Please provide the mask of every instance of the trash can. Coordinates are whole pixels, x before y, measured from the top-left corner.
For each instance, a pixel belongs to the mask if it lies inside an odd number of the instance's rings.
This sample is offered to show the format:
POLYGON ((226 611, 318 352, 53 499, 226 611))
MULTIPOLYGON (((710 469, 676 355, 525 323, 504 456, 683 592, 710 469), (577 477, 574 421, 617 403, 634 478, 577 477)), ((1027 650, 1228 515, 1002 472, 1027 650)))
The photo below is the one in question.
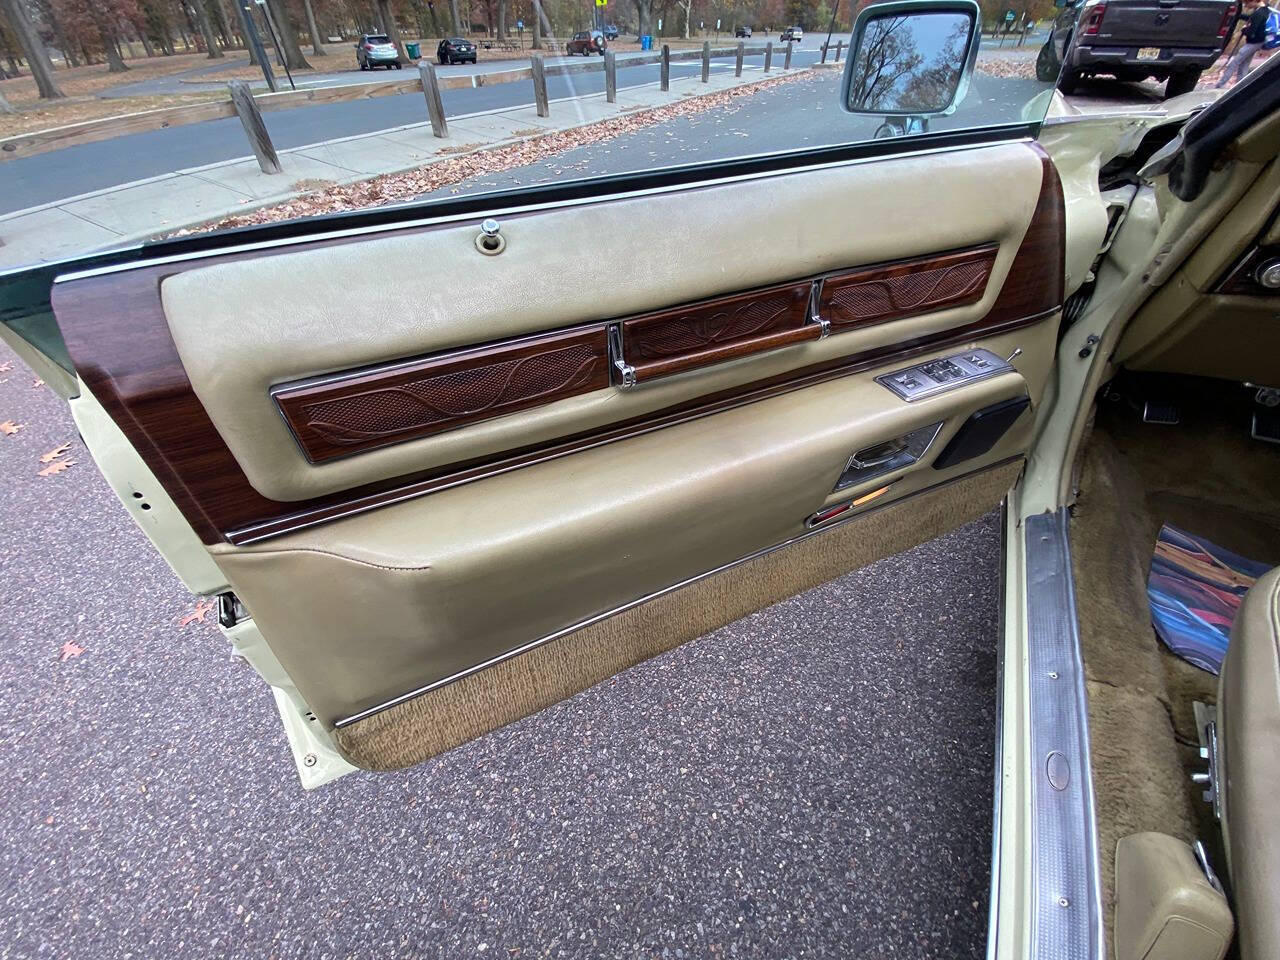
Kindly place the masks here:
POLYGON ((410 59, 416 60, 420 58, 420 43, 416 42, 409 42, 405 44, 407 54, 410 59))
POLYGON ((648 51, 652 50, 653 44, 653 37, 650 35, 643 35, 641 38, 641 51, 648 51))

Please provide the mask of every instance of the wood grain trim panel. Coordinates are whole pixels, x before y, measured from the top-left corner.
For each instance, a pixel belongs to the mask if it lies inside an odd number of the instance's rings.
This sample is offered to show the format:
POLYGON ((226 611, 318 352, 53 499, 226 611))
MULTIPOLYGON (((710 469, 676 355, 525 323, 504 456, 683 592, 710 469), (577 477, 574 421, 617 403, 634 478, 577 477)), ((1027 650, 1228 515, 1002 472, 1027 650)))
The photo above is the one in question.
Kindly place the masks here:
POLYGON ((821 336, 821 327, 815 324, 809 324, 784 330, 667 359, 633 365, 637 382, 642 382, 705 366, 723 362, 804 342, 818 340, 821 336))
POLYGON ((982 299, 999 250, 995 244, 936 256, 929 256, 832 275, 823 280, 819 298, 819 316, 830 322, 833 333, 891 321, 923 313, 977 302, 982 299))
POLYGON ((609 386, 606 326, 596 325, 456 351, 412 361, 389 364, 320 381, 279 385, 271 393, 309 462, 316 463, 436 433, 609 386))
POLYGON ((637 379, 649 379, 793 343, 782 335, 794 333, 806 324, 813 280, 806 281, 774 286, 692 304, 686 304, 623 320, 621 326, 623 352, 627 361, 636 369, 637 379))
MULTIPOLYGON (((1027 145, 1041 159, 1044 175, 1035 212, 996 301, 986 316, 962 327, 818 364, 683 403, 597 432, 512 450, 497 457, 398 477, 328 496, 287 503, 265 498, 252 487, 193 391, 171 337, 161 303, 160 286, 165 277, 214 264, 357 242, 360 238, 338 238, 148 266, 57 284, 52 291, 53 308, 79 375, 120 428, 204 542, 249 543, 530 465, 881 365, 895 363, 929 351, 1037 323, 1051 316, 1063 304, 1064 206, 1060 181, 1051 160, 1037 144, 1027 145)), ((405 228, 405 235, 437 228, 405 228)))

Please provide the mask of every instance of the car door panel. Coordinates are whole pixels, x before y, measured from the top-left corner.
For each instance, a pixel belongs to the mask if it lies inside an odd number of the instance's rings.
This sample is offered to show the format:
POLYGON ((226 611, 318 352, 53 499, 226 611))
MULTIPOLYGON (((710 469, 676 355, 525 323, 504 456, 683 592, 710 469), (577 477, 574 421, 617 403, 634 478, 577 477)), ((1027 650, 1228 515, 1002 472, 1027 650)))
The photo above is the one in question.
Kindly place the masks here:
POLYGON ((766 177, 501 214, 505 250, 493 257, 478 250, 476 221, 431 223, 193 258, 59 280, 52 300, 77 371, 205 545, 313 714, 358 766, 400 766, 522 715, 766 603, 952 528, 994 507, 1020 469, 1053 353, 1062 294, 1063 200, 1053 164, 1026 142, 825 167, 766 177), (1008 371, 909 403, 875 380, 878 375, 978 347, 1016 358, 1008 371), (1033 407, 980 454, 943 470, 930 464, 972 414, 1025 396, 1033 407), (841 484, 852 454, 916 432, 929 435, 927 455, 888 471, 841 484), (655 630, 653 617, 675 605, 700 611, 655 630), (828 527, 810 528, 811 519, 833 506, 843 512, 828 527))

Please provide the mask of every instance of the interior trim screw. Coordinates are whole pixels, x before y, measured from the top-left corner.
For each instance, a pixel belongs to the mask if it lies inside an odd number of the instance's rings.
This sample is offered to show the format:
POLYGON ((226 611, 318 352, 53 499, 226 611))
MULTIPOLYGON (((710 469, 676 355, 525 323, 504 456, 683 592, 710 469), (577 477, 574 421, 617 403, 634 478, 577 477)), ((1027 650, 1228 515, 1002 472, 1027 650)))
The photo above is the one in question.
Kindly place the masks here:
POLYGON ((303 757, 303 762, 306 767, 312 767, 316 765, 318 761, 317 756, 313 753, 308 753, 303 757))
POLYGON ((1065 897, 1060 897, 1057 902, 1059 906, 1064 908, 1069 907, 1070 901, 1065 897))

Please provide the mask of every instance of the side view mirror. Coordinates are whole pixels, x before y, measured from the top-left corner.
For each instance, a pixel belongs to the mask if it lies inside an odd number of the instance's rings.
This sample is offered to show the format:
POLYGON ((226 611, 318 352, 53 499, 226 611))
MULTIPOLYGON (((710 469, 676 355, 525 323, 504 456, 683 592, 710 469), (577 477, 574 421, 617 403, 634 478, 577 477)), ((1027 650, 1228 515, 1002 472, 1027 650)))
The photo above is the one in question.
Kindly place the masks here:
POLYGON ((950 115, 965 97, 978 52, 981 21, 979 6, 974 0, 892 0, 869 4, 859 14, 854 25, 850 52, 844 71, 841 92, 842 108, 854 114, 908 116, 922 122, 916 128, 927 129, 926 118, 950 115))

